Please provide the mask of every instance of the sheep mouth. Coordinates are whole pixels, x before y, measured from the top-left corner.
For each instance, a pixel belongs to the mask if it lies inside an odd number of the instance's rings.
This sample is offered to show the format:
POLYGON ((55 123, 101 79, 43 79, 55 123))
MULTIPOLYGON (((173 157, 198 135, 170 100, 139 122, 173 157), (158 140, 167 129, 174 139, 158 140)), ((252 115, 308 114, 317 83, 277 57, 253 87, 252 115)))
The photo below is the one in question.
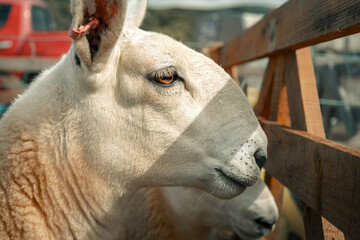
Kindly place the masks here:
POLYGON ((230 236, 221 237, 220 239, 229 240, 245 240, 243 239, 235 233, 233 231, 230 236))
POLYGON ((221 169, 215 168, 215 170, 222 181, 226 183, 228 185, 233 186, 239 188, 246 188, 246 186, 244 184, 233 178, 224 173, 221 169))
POLYGON ((234 233, 231 240, 243 240, 235 233, 234 233))
POLYGON ((231 222, 232 229, 233 233, 233 236, 231 240, 243 240, 258 239, 264 236, 263 232, 259 231, 261 232, 255 231, 256 232, 250 231, 248 230, 250 229, 244 229, 237 224, 236 220, 232 219, 231 222))
POLYGON ((245 240, 254 239, 258 239, 262 236, 251 236, 245 235, 243 232, 243 237, 242 237, 236 233, 233 233, 233 235, 231 239, 232 240, 245 240))

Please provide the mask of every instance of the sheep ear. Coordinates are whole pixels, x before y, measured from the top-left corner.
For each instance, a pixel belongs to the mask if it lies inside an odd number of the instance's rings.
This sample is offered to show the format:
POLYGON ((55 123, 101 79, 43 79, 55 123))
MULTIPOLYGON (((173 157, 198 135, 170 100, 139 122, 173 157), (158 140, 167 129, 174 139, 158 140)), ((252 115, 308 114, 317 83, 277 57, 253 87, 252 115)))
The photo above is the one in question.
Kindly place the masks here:
POLYGON ((142 23, 146 13, 147 4, 147 0, 128 0, 128 4, 127 11, 125 26, 129 28, 139 28, 142 23))
POLYGON ((84 65, 89 68, 96 63, 106 63, 110 53, 117 41, 122 31, 125 20, 127 5, 127 0, 71 0, 72 25, 69 31, 69 34, 73 39, 76 52, 79 58, 84 65))

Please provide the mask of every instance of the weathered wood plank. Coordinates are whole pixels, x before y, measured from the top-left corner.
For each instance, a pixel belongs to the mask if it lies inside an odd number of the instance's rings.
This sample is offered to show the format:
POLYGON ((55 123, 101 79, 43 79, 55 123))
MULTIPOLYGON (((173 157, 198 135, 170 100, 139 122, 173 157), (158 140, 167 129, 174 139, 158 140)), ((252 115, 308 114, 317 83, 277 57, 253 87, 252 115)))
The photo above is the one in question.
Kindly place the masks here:
POLYGON ((254 108, 254 111, 257 116, 259 116, 263 117, 267 119, 270 115, 271 111, 271 104, 272 94, 271 92, 273 84, 274 75, 276 67, 276 57, 274 57, 269 59, 269 61, 265 74, 261 89, 257 103, 254 108))
MULTIPOLYGON (((319 214, 309 207, 303 203, 302 202, 303 214, 303 218, 305 230, 306 239, 313 239, 322 240, 326 239, 324 231, 323 220, 323 219, 319 214)), ((336 239, 337 240, 337 238, 330 238, 330 240, 336 239)))
POLYGON ((286 59, 286 81, 291 120, 291 125, 293 129, 303 130, 320 137, 325 137, 325 133, 322 118, 314 71, 311 54, 311 49, 308 47, 296 51, 293 53, 287 54, 286 59))
POLYGON ((226 67, 273 55, 286 50, 294 50, 353 34, 360 32, 360 5, 358 0, 330 0, 324 1, 302 0, 291 0, 272 12, 266 16, 257 24, 222 47, 215 50, 220 52, 220 59, 216 59, 219 64, 226 67))
POLYGON ((272 89, 271 108, 271 113, 269 119, 270 120, 275 121, 277 120, 279 107, 280 101, 280 94, 283 87, 285 83, 284 80, 284 56, 282 55, 278 55, 280 56, 276 56, 276 67, 274 72, 274 76, 272 89))
POLYGON ((291 120, 291 124, 292 128, 306 131, 321 137, 325 137, 325 135, 317 90, 316 83, 311 56, 310 48, 306 48, 289 53, 285 57, 286 66, 285 67, 285 80, 287 88, 288 101, 289 105, 291 120))
POLYGON ((289 109, 287 93, 287 89, 286 85, 284 85, 281 90, 279 98, 279 103, 277 117, 277 122, 282 125, 287 126, 291 126, 291 123, 289 109))
POLYGON ((306 204, 352 238, 356 239, 360 232, 360 151, 340 145, 336 143, 305 132, 285 128, 273 122, 261 120, 263 128, 269 139, 269 156, 265 167, 270 174, 275 177, 286 186, 306 204))
MULTIPOLYGON (((286 64, 285 68, 286 82, 288 94, 288 98, 291 120, 291 127, 295 129, 306 131, 319 137, 325 137, 325 133, 322 118, 317 90, 315 76, 312 61, 311 52, 309 47, 286 54, 286 64)), ((307 239, 331 240, 333 239, 344 240, 344 236, 342 232, 337 229, 330 223, 308 207, 304 207, 304 223, 307 239), (316 223, 321 222, 321 224, 316 223)))

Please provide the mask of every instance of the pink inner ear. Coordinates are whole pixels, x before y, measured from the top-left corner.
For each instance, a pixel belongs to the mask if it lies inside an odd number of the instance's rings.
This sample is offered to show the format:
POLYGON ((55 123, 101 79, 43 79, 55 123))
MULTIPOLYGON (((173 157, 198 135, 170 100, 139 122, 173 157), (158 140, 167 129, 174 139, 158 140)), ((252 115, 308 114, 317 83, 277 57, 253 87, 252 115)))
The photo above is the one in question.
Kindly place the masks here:
POLYGON ((107 1, 101 0, 95 0, 96 6, 96 10, 95 17, 99 19, 102 25, 103 24, 106 28, 109 24, 109 23, 114 16, 118 11, 118 9, 122 6, 119 6, 117 1, 114 1, 114 5, 110 7, 109 11, 108 12, 107 5, 107 1))
POLYGON ((71 27, 69 30, 68 34, 71 38, 75 39, 79 39, 88 34, 90 30, 95 29, 98 25, 99 23, 98 19, 94 18, 95 17, 90 17, 87 22, 89 23, 80 26, 78 30, 76 30, 71 27))

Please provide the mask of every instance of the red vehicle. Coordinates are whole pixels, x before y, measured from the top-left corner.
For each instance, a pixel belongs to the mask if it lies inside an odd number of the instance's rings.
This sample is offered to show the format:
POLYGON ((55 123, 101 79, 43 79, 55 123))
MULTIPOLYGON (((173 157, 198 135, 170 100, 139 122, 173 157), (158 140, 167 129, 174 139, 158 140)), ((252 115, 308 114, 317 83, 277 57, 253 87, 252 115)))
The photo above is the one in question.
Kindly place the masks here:
POLYGON ((45 3, 41 1, 29 0, 0 0, 0 56, 12 56, 50 58, 58 58, 68 50, 71 44, 71 40, 68 36, 66 31, 55 31, 55 24, 45 3))
POLYGON ((39 0, 0 0, 0 102, 4 102, 11 101, 11 95, 18 94, 19 90, 19 83, 29 83, 35 75, 36 75, 43 69, 49 67, 55 63, 63 54, 67 52, 71 44, 71 40, 66 31, 55 31, 55 24, 46 4, 39 0))

